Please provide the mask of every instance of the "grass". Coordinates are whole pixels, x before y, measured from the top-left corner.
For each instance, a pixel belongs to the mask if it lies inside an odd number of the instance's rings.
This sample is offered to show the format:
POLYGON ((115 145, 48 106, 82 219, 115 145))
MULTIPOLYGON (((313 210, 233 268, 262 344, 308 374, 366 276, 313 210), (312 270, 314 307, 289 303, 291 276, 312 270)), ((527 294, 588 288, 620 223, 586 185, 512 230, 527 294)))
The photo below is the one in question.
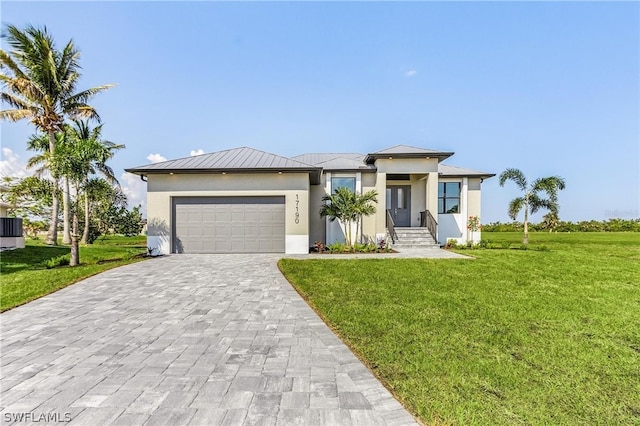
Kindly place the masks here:
POLYGON ((0 311, 5 311, 58 290, 83 279, 109 269, 141 260, 140 255, 146 253, 146 237, 129 237, 111 236, 101 241, 97 241, 92 245, 80 246, 80 257, 81 265, 76 267, 62 266, 47 270, 44 263, 48 260, 69 254, 69 246, 48 246, 37 240, 28 240, 24 249, 1 252, 0 257, 0 311))
MULTIPOLYGON (((530 235, 530 249, 461 250, 475 260, 371 259, 345 259, 281 260, 280 268, 296 288, 399 399, 425 424, 495 425, 536 424, 640 424, 640 241, 640 233, 582 233, 560 234, 536 233, 530 235)), ((521 235, 516 233, 483 233, 483 237, 495 243, 512 242, 513 247, 520 247, 521 235)))

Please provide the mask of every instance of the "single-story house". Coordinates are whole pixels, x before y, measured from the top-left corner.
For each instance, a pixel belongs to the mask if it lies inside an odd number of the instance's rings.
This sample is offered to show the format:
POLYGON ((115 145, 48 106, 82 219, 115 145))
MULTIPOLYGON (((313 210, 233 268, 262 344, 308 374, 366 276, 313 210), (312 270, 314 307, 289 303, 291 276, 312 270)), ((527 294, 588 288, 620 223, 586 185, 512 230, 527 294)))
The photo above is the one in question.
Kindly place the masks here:
POLYGON ((157 253, 241 253, 274 252, 293 254, 307 253, 317 240, 326 244, 344 240, 344 231, 338 222, 331 222, 319 214, 323 197, 342 185, 360 194, 375 189, 378 201, 375 215, 363 218, 361 233, 369 241, 388 239, 399 245, 404 239, 417 244, 427 236, 433 244, 444 244, 449 238, 462 242, 480 240, 479 232, 470 232, 467 228, 469 216, 481 216, 481 182, 495 174, 457 167, 441 163, 455 153, 401 145, 364 155, 356 153, 318 153, 304 154, 289 158, 247 147, 237 148, 162 162, 126 169, 147 181, 147 205, 148 245, 157 253))

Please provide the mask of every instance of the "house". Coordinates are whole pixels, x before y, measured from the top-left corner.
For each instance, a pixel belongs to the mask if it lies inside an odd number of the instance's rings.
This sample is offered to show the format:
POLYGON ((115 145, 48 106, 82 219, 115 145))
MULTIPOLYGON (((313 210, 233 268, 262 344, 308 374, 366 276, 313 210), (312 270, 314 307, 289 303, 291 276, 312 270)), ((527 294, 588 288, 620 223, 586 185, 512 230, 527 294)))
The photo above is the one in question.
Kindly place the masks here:
MULTIPOLYGON (((1 200, 0 201, 0 249, 4 250, 6 249, 25 248, 25 240, 23 234, 23 226, 21 218, 12 218, 8 217, 8 210, 12 205, 1 200)), ((3 185, 0 185, 0 192, 4 193, 9 191, 9 188, 3 185)))
POLYGON ((443 164, 453 153, 402 145, 397 146, 364 155, 355 153, 320 153, 304 154, 289 158, 246 147, 237 148, 126 169, 147 181, 147 205, 148 245, 158 253, 240 253, 273 252, 293 254, 307 253, 315 241, 330 243, 344 239, 344 231, 337 222, 331 222, 319 215, 323 196, 343 185, 359 193, 375 189, 378 194, 377 213, 362 220, 362 235, 370 241, 391 237, 397 245, 401 243, 403 232, 413 231, 428 235, 432 242, 442 244, 452 238, 460 242, 480 239, 479 232, 471 234, 467 229, 468 217, 481 215, 481 182, 495 175, 443 164))

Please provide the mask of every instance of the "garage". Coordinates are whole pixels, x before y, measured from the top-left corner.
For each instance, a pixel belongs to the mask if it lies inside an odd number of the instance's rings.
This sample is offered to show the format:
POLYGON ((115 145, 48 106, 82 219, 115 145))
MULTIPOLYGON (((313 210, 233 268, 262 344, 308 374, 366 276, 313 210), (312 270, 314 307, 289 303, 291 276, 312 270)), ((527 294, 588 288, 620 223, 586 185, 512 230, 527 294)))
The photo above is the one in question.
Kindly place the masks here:
POLYGON ((238 196, 236 197, 173 197, 172 253, 285 253, 285 196, 238 196))

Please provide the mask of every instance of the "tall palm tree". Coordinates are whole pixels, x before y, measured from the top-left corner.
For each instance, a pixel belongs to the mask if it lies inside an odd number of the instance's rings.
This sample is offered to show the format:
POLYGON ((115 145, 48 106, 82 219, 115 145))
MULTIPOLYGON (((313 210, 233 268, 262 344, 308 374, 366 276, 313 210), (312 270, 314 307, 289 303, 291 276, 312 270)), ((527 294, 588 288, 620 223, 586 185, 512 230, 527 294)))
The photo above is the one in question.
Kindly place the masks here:
MULTIPOLYGON (((3 87, 0 98, 14 109, 0 111, 0 120, 18 121, 24 119, 29 119, 36 129, 48 135, 49 151, 53 157, 55 149, 55 133, 62 131, 65 117, 77 118, 82 117, 100 121, 99 115, 87 102, 98 93, 114 86, 110 84, 90 88, 76 93, 76 87, 80 76, 79 53, 71 39, 62 50, 57 50, 53 38, 45 27, 39 28, 28 26, 23 30, 9 24, 6 30, 6 42, 11 48, 10 52, 0 49, 0 77, 3 87)), ((53 194, 53 208, 48 235, 45 242, 53 245, 57 244, 58 200, 57 194, 53 194)))
POLYGON ((322 200, 326 203, 321 207, 320 214, 323 217, 327 216, 331 222, 337 220, 345 226, 345 237, 346 243, 349 247, 353 247, 352 232, 352 225, 356 224, 355 240, 358 241, 359 223, 363 216, 367 216, 375 213, 375 207, 374 205, 377 201, 377 192, 373 190, 361 195, 357 194, 346 187, 338 187, 333 194, 324 196, 322 200))
POLYGON ((90 196, 87 190, 90 183, 90 176, 98 173, 102 174, 109 184, 119 187, 119 183, 115 176, 113 169, 106 164, 108 160, 112 159, 117 150, 125 148, 125 145, 115 143, 101 139, 102 123, 92 129, 86 121, 74 120, 73 125, 68 128, 68 133, 72 141, 85 152, 84 160, 87 172, 82 182, 84 197, 84 204, 85 224, 81 243, 87 243, 89 234, 90 206, 90 196))
POLYGON ((566 188, 564 179, 558 176, 554 176, 542 178, 538 178, 529 185, 522 171, 515 168, 509 168, 500 174, 499 179, 500 186, 504 186, 505 182, 509 180, 513 181, 524 194, 523 196, 515 198, 509 203, 508 212, 510 219, 515 220, 520 211, 524 209, 524 229, 523 244, 528 244, 528 229, 529 215, 534 213, 543 208, 547 209, 551 212, 556 214, 559 208, 557 192, 566 188), (541 191, 547 194, 548 198, 541 196, 541 191))

